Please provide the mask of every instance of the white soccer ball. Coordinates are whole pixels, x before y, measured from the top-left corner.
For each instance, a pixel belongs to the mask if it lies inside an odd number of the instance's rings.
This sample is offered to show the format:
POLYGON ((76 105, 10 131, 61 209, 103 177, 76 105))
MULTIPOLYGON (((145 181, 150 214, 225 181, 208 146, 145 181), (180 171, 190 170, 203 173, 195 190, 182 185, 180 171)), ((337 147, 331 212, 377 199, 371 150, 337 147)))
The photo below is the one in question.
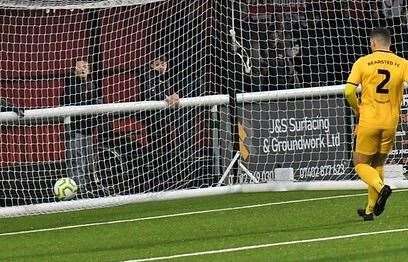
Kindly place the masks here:
POLYGON ((76 194, 78 189, 76 182, 72 179, 70 178, 59 178, 56 182, 54 186, 54 193, 56 197, 60 200, 69 200, 75 197, 76 194))

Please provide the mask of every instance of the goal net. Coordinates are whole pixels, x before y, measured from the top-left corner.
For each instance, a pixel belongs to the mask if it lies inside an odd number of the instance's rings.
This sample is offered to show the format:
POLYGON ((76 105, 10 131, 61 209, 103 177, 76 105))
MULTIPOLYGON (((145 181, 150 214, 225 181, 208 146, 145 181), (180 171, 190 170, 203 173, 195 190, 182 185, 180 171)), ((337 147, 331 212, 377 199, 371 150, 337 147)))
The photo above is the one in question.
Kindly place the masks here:
MULTIPOLYGON (((358 57, 369 52, 366 34, 375 26, 383 26, 392 30, 395 53, 403 56, 407 54, 407 14, 405 5, 395 0, 376 5, 376 1, 238 1, 218 0, 196 1, 68 1, 37 1, 0 1, 1 22, 0 93, 2 103, 0 145, 0 216, 59 211, 113 205, 146 200, 254 190, 281 190, 319 188, 339 188, 356 181, 351 164, 353 116, 342 95, 342 86, 353 63, 358 57), (77 195, 72 201, 57 201, 53 189, 56 179, 70 176, 79 186, 77 195)), ((404 111, 394 151, 390 154, 389 163, 401 174, 407 154, 404 137, 407 120, 404 111)))

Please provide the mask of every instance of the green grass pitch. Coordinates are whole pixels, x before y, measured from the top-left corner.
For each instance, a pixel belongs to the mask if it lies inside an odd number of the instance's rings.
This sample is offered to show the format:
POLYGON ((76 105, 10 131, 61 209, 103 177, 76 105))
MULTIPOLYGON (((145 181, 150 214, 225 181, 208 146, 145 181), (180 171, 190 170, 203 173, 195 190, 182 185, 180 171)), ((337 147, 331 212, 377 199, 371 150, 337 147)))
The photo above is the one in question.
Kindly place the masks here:
POLYGON ((389 201, 384 213, 373 221, 364 222, 356 215, 356 209, 363 206, 367 197, 363 195, 275 205, 268 205, 239 209, 180 215, 169 217, 165 215, 285 201, 351 194, 366 193, 362 191, 300 191, 298 192, 279 192, 248 194, 239 194, 137 204, 103 209, 15 218, 0 219, 0 261, 121 261, 193 253, 199 252, 286 242, 291 243, 248 250, 174 258, 167 261, 358 261, 404 261, 408 256, 408 231, 358 236, 350 238, 301 243, 292 243, 293 241, 408 228, 408 210, 407 205, 408 191, 394 192, 389 201), (101 222, 127 220, 133 220, 127 222, 96 225, 10 235, 3 233, 80 225, 101 222), (134 220, 134 218, 157 217, 149 219, 134 220))

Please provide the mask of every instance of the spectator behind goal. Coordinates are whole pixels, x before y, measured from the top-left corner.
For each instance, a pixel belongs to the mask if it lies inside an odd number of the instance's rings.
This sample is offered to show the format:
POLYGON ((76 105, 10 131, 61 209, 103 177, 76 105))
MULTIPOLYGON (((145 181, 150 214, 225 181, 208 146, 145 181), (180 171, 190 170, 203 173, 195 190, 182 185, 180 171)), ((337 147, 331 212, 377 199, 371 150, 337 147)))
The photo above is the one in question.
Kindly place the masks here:
MULTIPOLYGON (((71 116, 69 121, 65 121, 66 139, 66 154, 67 172, 68 176, 75 180, 79 187, 81 196, 89 193, 90 183, 90 178, 93 171, 94 157, 92 131, 95 124, 95 116, 71 116)), ((97 91, 93 83, 91 78, 89 65, 87 61, 80 60, 76 62, 75 69, 65 80, 65 89, 61 99, 61 104, 65 106, 91 105, 103 102, 98 98, 97 91)))
POLYGON ((170 180, 175 167, 177 165, 175 157, 175 143, 174 138, 177 131, 175 115, 179 102, 179 96, 170 81, 169 72, 169 64, 167 56, 160 55, 152 60, 147 69, 143 81, 144 83, 142 92, 143 100, 152 101, 166 101, 170 108, 160 110, 146 111, 142 119, 144 119, 148 134, 149 170, 154 176, 151 184, 153 191, 165 189, 171 187, 170 180), (158 188, 159 186, 164 188, 158 188))

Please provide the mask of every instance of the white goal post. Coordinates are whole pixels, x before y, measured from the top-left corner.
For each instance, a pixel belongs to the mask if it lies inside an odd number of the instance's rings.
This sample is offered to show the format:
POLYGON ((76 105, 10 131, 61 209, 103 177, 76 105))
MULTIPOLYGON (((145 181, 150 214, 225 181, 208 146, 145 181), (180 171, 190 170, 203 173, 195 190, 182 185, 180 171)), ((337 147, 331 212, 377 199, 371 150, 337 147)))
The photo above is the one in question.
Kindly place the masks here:
MULTIPOLYGON (((25 110, 24 120, 52 118, 62 118, 70 116, 85 115, 94 115, 108 113, 133 112, 138 111, 158 110, 168 108, 168 104, 164 101, 143 101, 139 102, 115 103, 98 105, 70 106, 54 108, 25 110)), ((270 91, 246 93, 237 94, 237 103, 263 102, 267 101, 282 100, 293 98, 306 98, 318 96, 343 95, 344 85, 336 85, 338 86, 318 87, 303 89, 298 89, 279 91, 270 91)), ((229 95, 210 95, 206 96, 181 98, 178 107, 212 106, 217 105, 227 105, 229 102, 229 95)), ((11 121, 15 121, 19 120, 18 116, 12 112, 2 112, 0 115, 0 122, 11 121)))
MULTIPOLYGON (((354 61, 370 51, 367 35, 373 27, 382 26, 390 29, 393 37, 392 51, 407 57, 408 28, 407 9, 395 2, 391 10, 387 4, 377 5, 372 0, 354 1, 329 1, 180 0, 44 0, 34 1, 0 0, 0 99, 0 217, 17 216, 112 206, 138 202, 243 192, 302 190, 361 189, 366 186, 359 181, 353 170, 352 162, 354 117, 342 94, 345 81, 354 61), (52 189, 56 181, 64 177, 72 178, 79 188, 75 198, 69 201, 57 201, 52 189), (166 101, 176 101, 177 106, 169 106, 166 101)), ((406 176, 408 165, 408 95, 405 95, 400 123, 394 149, 390 154, 385 171, 387 183, 396 188, 408 187, 406 176)))
MULTIPOLYGON (((264 183, 252 184, 243 183, 231 185, 226 185, 199 189, 179 190, 164 192, 133 194, 135 195, 113 196, 101 198, 39 204, 31 205, 8 207, 0 208, 0 217, 8 217, 55 212, 62 212, 100 207, 108 207, 133 203, 176 199, 215 195, 241 193, 275 191, 310 190, 348 190, 363 189, 367 186, 359 180, 299 182, 285 180, 281 181, 277 180, 264 183)), ((26 110, 25 117, 28 120, 46 118, 60 118, 78 115, 87 115, 118 112, 122 112, 164 109, 168 107, 167 103, 160 101, 143 101, 145 102, 122 103, 107 104, 96 106, 77 106, 43 109, 26 110)), ((290 98, 305 99, 315 97, 328 97, 331 95, 338 95, 342 96, 344 87, 343 85, 281 91, 256 92, 237 95, 237 102, 242 103, 264 102, 273 103, 273 101, 290 98)), ((229 99, 227 95, 214 95, 205 97, 185 98, 180 99, 180 107, 227 105, 229 103, 229 99)), ((390 179, 388 183, 394 188, 408 188, 408 181, 397 179, 390 179)), ((18 120, 17 114, 10 112, 4 112, 0 114, 0 122, 18 120)), ((397 171, 388 169, 386 175, 391 176, 398 177, 397 171)))

